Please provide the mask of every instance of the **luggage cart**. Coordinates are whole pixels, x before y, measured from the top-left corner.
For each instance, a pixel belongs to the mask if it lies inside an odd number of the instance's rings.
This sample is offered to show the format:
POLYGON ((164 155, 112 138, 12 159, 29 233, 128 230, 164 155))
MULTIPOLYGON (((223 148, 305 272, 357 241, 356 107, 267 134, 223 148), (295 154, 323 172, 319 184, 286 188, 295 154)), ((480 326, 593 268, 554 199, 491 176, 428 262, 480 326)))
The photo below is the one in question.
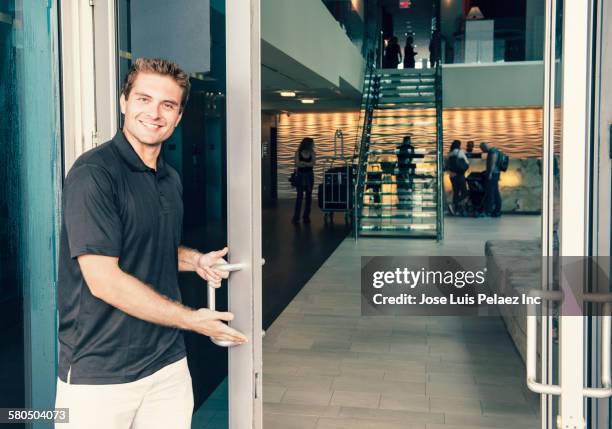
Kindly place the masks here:
POLYGON ((318 201, 319 207, 324 213, 324 222, 333 222, 333 214, 336 212, 344 213, 346 223, 350 223, 353 219, 353 204, 354 168, 349 163, 347 159, 344 155, 344 138, 341 128, 335 131, 334 140, 334 154, 324 172, 322 182, 318 187, 318 201), (340 156, 338 156, 337 147, 340 142, 340 156), (336 161, 340 161, 341 165, 334 165, 336 161))

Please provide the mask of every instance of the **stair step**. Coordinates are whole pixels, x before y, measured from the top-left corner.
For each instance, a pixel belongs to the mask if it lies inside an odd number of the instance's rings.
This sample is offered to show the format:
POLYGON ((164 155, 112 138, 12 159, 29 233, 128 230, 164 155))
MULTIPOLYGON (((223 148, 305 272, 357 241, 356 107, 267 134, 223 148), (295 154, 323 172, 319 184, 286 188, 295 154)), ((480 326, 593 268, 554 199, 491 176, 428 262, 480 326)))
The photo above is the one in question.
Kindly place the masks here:
POLYGON ((427 96, 428 97, 435 98, 435 92, 431 90, 400 90, 393 88, 395 89, 384 89, 377 92, 379 98, 385 99, 391 97, 423 97, 427 96))
MULTIPOLYGON (((435 171, 428 170, 422 169, 416 169, 417 171, 413 176, 414 178, 423 179, 435 179, 437 176, 435 172, 435 171)), ((396 168, 391 172, 382 172, 382 174, 387 174, 396 175, 403 174, 403 172, 398 172, 400 171, 396 168)))
POLYGON ((435 97, 428 95, 424 95, 422 96, 413 96, 391 97, 379 97, 377 105, 381 105, 393 103, 396 104, 408 104, 417 103, 430 105, 431 104, 435 104, 435 97))
POLYGON ((429 92, 436 93, 435 85, 435 81, 431 80, 411 80, 385 81, 371 83, 367 82, 364 83, 363 94, 365 95, 378 94, 382 92, 429 92))
POLYGON ((411 225, 399 226, 384 226, 373 225, 369 226, 362 226, 360 229, 360 236, 367 237, 408 237, 431 238, 437 238, 436 225, 425 227, 418 226, 413 228, 411 225))
POLYGON ((391 103, 387 104, 383 103, 376 106, 376 110, 391 110, 408 109, 412 110, 413 109, 435 109, 435 104, 425 104, 395 103, 391 103))
POLYGON ((426 201, 435 194, 429 191, 423 194, 422 191, 406 191, 386 192, 382 192, 376 193, 370 190, 365 191, 362 196, 373 196, 377 195, 386 196, 394 196, 410 198, 414 197, 415 198, 421 198, 426 201))
POLYGON ((435 88, 431 85, 405 85, 401 86, 388 86, 380 88, 370 87, 366 87, 365 91, 363 91, 363 95, 376 95, 389 96, 389 94, 409 94, 413 95, 416 94, 418 95, 429 94, 435 97, 436 93, 435 88))
MULTIPOLYGON (((402 142, 393 140, 389 141, 380 141, 376 140, 378 141, 370 141, 369 145, 370 147, 378 145, 387 146, 394 146, 398 147, 402 145, 402 142)), ((413 146, 414 145, 436 145, 436 142, 428 141, 412 141, 413 146)))
POLYGON ((379 203, 367 202, 363 203, 362 207, 366 208, 370 208, 375 210, 390 209, 400 209, 398 210, 406 209, 406 206, 413 205, 420 208, 427 209, 431 208, 435 209, 437 205, 435 201, 428 201, 420 199, 406 197, 406 199, 402 199, 402 202, 392 203, 379 203))
MULTIPOLYGON (((366 180, 366 185, 389 185, 406 184, 410 183, 409 179, 403 179, 401 180, 386 181, 384 180, 366 180)), ((418 178, 420 179, 413 179, 412 184, 428 184, 432 182, 431 178, 425 179, 418 178)))
POLYGON ((367 224, 363 224, 360 226, 360 230, 365 231, 392 231, 411 230, 428 231, 436 229, 436 223, 422 223, 418 224, 410 223, 405 224, 389 224, 385 225, 367 224))
POLYGON ((365 77, 366 81, 372 80, 373 81, 428 81, 435 82, 435 75, 431 74, 410 74, 402 75, 380 74, 375 75, 368 75, 365 77))
MULTIPOLYGON (((370 133, 370 136, 382 136, 397 137, 398 135, 398 133, 370 133)), ((438 142, 434 141, 416 141, 416 140, 412 142, 413 144, 418 143, 428 143, 435 144, 438 142)))
POLYGON ((418 219, 423 219, 427 218, 430 219, 436 217, 436 212, 434 211, 432 212, 415 212, 411 214, 400 214, 378 215, 367 215, 361 214, 360 218, 365 220, 376 219, 386 220, 389 219, 407 220, 418 219))
MULTIPOLYGON (((381 88, 392 88, 400 86, 417 85, 435 85, 435 79, 429 78, 420 78, 422 79, 414 78, 383 78, 377 81, 372 81, 372 85, 381 88)), ((370 82, 366 80, 365 85, 369 86, 370 82)))
POLYGON ((431 74, 431 75, 435 74, 435 68, 421 68, 423 69, 411 68, 402 69, 394 68, 377 68, 374 73, 381 74, 391 74, 395 75, 399 74, 408 75, 431 74))
POLYGON ((435 118, 438 116, 436 115, 374 115, 373 114, 372 119, 395 119, 414 118, 435 118))
MULTIPOLYGON (((397 149, 369 149, 366 153, 367 155, 374 154, 372 155, 391 154, 395 154, 395 155, 399 154, 399 150, 397 149)), ((434 155, 437 153, 433 152, 429 152, 423 149, 416 149, 414 155, 418 155, 412 157, 417 158, 419 154, 423 156, 428 155, 434 155)))
POLYGON ((422 84, 418 82, 412 83, 412 84, 408 82, 403 84, 391 86, 386 86, 380 89, 383 91, 402 91, 400 90, 409 91, 414 91, 418 92, 426 89, 431 91, 429 92, 435 92, 435 86, 433 81, 430 83, 422 84))
MULTIPOLYGON (((419 158, 418 161, 413 162, 416 164, 430 164, 437 163, 436 159, 432 157, 433 158, 419 158)), ((380 161, 368 160, 368 164, 376 165, 377 164, 385 164, 393 161, 380 161)))
POLYGON ((436 205, 430 201, 428 205, 423 205, 423 202, 399 202, 394 204, 394 208, 382 208, 382 209, 370 207, 364 207, 360 213, 364 216, 370 218, 390 216, 398 216, 399 218, 407 216, 422 217, 430 217, 436 214, 436 205))
POLYGON ((373 126, 382 127, 391 127, 412 126, 433 126, 437 125, 435 121, 426 121, 426 122, 396 123, 374 123, 370 124, 373 126))

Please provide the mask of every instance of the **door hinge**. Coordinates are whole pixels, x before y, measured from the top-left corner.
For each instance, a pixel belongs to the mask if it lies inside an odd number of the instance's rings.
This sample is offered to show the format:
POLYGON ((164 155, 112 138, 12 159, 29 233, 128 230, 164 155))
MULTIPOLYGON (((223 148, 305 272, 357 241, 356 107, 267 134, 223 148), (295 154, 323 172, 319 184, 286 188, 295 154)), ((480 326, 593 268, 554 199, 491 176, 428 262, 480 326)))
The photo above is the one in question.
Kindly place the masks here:
POLYGON ((255 379, 254 398, 257 399, 258 399, 259 393, 258 391, 259 387, 259 373, 257 372, 255 372, 255 379))
POLYGON ((98 146, 98 134, 97 130, 93 130, 95 131, 92 131, 92 137, 91 135, 92 141, 93 148, 98 146))

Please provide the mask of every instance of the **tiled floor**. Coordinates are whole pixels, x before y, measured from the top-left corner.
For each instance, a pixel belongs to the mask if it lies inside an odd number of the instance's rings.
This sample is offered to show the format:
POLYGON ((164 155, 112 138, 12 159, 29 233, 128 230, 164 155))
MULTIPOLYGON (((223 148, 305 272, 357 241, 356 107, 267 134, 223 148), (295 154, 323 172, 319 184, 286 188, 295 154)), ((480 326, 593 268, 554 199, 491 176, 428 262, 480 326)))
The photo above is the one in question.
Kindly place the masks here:
MULTIPOLYGON (((502 321, 494 318, 422 317, 362 317, 360 301, 360 256, 393 255, 483 255, 485 240, 495 238, 532 239, 539 235, 539 216, 506 216, 497 219, 481 218, 477 219, 449 218, 446 222, 446 238, 440 243, 431 240, 361 239, 356 243, 348 237, 316 273, 267 331, 264 341, 264 429, 271 429, 399 429, 538 428, 538 397, 527 391, 522 361, 511 342, 502 321)), ((224 383, 194 420, 194 428, 222 428, 227 426, 226 388, 224 383)))
POLYGON ((508 428, 538 428, 538 397, 528 392, 525 386, 524 367, 500 319, 485 318, 429 317, 364 317, 360 315, 360 256, 393 255, 483 255, 485 240, 495 238, 532 239, 539 235, 539 216, 505 216, 499 219, 447 219, 446 239, 439 243, 427 240, 361 239, 356 243, 348 237, 312 278, 269 329, 264 340, 264 429, 412 428, 427 429, 508 428))

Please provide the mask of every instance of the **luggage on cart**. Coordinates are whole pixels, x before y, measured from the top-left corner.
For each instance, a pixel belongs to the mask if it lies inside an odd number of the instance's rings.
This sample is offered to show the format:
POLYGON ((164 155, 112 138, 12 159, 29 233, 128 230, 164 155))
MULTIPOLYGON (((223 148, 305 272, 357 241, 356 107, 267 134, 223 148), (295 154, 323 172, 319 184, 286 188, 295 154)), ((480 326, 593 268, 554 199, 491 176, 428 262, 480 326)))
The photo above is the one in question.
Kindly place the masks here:
POLYGON ((334 137, 334 155, 331 159, 330 163, 324 172, 322 182, 318 187, 318 203, 319 207, 324 213, 325 220, 332 220, 334 212, 343 212, 347 221, 351 219, 353 214, 354 186, 355 169, 348 162, 344 155, 343 135, 341 130, 337 130, 334 137), (340 156, 337 156, 337 145, 339 139, 341 146, 340 156), (335 161, 340 161, 339 165, 334 165, 335 161))

